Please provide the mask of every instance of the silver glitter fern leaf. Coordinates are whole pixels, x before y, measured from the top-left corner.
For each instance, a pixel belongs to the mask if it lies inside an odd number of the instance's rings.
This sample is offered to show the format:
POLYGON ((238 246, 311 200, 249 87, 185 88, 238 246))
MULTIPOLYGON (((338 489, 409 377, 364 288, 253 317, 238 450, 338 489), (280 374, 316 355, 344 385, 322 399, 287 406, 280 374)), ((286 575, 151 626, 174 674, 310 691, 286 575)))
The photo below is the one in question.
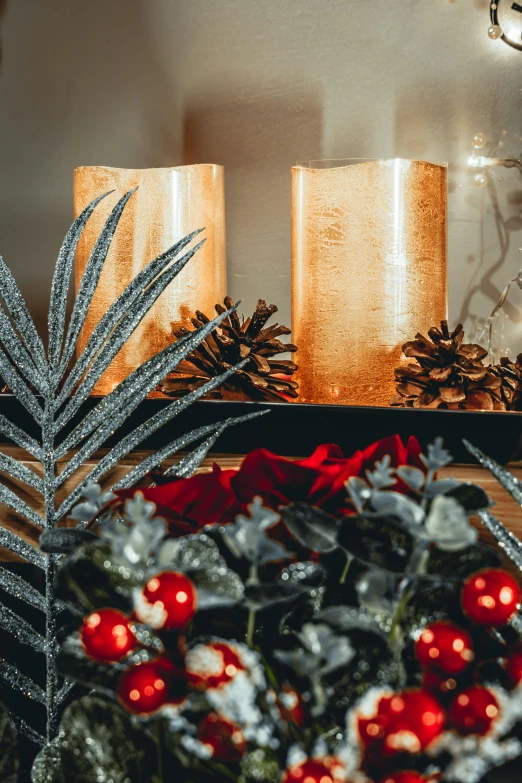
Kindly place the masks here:
MULTIPOLYGON (((66 300, 77 246, 88 219, 105 194, 94 200, 76 219, 67 234, 60 250, 52 284, 48 319, 49 345, 46 351, 22 295, 7 264, 0 257, 0 289, 4 307, 0 307, 0 374, 17 400, 33 418, 40 433, 38 440, 0 414, 0 434, 28 453, 43 466, 41 476, 8 454, 0 452, 0 473, 25 486, 42 497, 43 515, 38 513, 4 481, 0 482, 0 503, 24 519, 33 533, 53 530, 77 502, 88 485, 101 479, 140 443, 244 365, 239 364, 182 399, 171 403, 118 441, 58 505, 57 494, 67 480, 117 431, 145 398, 188 354, 236 308, 231 309, 153 356, 89 410, 83 406, 98 381, 160 295, 204 243, 199 242, 181 255, 201 230, 193 232, 152 261, 133 280, 102 317, 93 330, 81 355, 70 366, 121 215, 134 191, 129 191, 116 204, 96 241, 82 277, 68 324, 66 317, 66 300)), ((32 625, 0 602, 0 627, 21 643, 44 655, 46 660, 46 684, 43 690, 11 662, 0 661, 0 680, 44 706, 47 714, 46 741, 56 736, 59 706, 70 690, 69 682, 59 682, 55 662, 59 616, 65 606, 53 594, 58 555, 42 551, 15 533, 0 527, 0 545, 45 573, 45 590, 43 594, 17 575, 0 567, 0 586, 4 592, 45 615, 45 636, 37 632, 32 625)), ((201 427, 176 439, 134 467, 114 488, 129 488, 168 457, 198 440, 204 441, 169 473, 186 477, 196 469, 219 435, 229 426, 252 417, 247 416, 201 427)), ((16 719, 20 730, 36 743, 45 741, 23 719, 16 719)))

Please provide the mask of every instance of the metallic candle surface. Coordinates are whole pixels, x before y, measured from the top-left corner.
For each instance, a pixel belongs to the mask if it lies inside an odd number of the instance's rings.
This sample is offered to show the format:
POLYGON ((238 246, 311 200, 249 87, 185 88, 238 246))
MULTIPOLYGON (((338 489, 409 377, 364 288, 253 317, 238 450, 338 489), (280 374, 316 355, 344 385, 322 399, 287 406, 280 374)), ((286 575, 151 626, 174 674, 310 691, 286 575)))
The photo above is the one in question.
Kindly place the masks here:
POLYGON ((96 238, 114 205, 126 191, 139 186, 125 208, 115 235, 79 341, 78 350, 82 351, 92 330, 106 310, 144 266, 190 232, 200 228, 206 229, 194 242, 206 237, 205 244, 162 294, 120 352, 93 391, 97 395, 107 394, 132 371, 172 341, 172 326, 182 324, 191 328, 190 318, 197 308, 212 315, 216 302, 223 301, 226 291, 224 168, 210 163, 170 168, 134 170, 105 167, 81 167, 74 171, 74 204, 75 218, 96 196, 111 190, 115 191, 100 203, 86 225, 76 254, 76 291, 96 238))
POLYGON ((297 360, 301 402, 387 406, 395 391, 394 368, 401 362, 401 344, 447 317, 447 184, 446 167, 425 162, 394 159, 336 164, 336 161, 312 162, 292 168, 292 339, 298 347, 297 360))

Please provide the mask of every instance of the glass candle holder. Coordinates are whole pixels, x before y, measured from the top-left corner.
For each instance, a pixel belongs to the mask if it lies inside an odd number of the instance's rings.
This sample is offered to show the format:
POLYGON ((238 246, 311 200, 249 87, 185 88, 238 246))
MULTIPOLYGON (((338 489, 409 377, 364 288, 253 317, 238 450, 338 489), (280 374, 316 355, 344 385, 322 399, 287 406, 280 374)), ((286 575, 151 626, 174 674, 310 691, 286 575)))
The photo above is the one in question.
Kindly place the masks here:
POLYGON ((144 266, 189 233, 199 228, 206 229, 195 241, 204 237, 206 242, 160 296, 126 343, 93 391, 97 395, 107 394, 135 369, 174 340, 173 328, 181 326, 192 328, 191 318, 197 308, 212 316, 215 304, 222 301, 226 294, 225 206, 223 167, 210 163, 169 168, 134 170, 92 166, 77 168, 74 173, 74 209, 76 217, 97 195, 113 190, 96 208, 85 228, 76 253, 76 289, 95 242, 112 208, 124 193, 138 186, 126 206, 113 239, 78 345, 81 353, 92 330, 109 307, 144 266))
POLYGON ((350 159, 337 161, 308 161, 292 168, 292 337, 298 348, 297 358, 300 402, 387 406, 395 390, 394 369, 401 363, 401 344, 447 317, 447 167, 422 161, 398 159, 350 159))

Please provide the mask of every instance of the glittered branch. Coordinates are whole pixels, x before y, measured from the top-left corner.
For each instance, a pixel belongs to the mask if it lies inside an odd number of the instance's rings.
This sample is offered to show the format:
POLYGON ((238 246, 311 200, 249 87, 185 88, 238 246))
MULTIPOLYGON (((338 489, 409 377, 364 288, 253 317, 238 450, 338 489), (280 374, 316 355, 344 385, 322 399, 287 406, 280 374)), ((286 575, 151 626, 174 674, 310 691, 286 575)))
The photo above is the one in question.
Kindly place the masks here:
POLYGON ((247 421, 265 413, 265 411, 261 411, 244 416, 235 418, 230 418, 218 424, 208 425, 199 428, 177 439, 151 455, 144 460, 124 477, 122 480, 113 486, 113 490, 129 488, 144 477, 150 471, 179 450, 184 448, 189 444, 211 433, 215 433, 217 437, 227 428, 247 421))
MULTIPOLYGON (((126 193, 118 202, 112 211, 96 241, 82 276, 70 320, 64 349, 60 364, 60 375, 65 371, 73 354, 78 339, 90 306, 117 226, 125 206, 136 189, 126 193)), ((56 346, 50 346, 54 354, 57 350, 56 346)))
POLYGON ((20 372, 24 375, 29 382, 41 393, 45 393, 48 388, 48 379, 41 375, 32 358, 13 327, 9 318, 0 306, 0 328, 1 342, 20 372))
MULTIPOLYGON (((159 429, 164 426, 196 400, 200 399, 208 390, 223 382, 223 377, 211 380, 206 388, 200 388, 182 400, 178 400, 155 414, 137 427, 108 452, 98 464, 97 469, 102 471, 106 464, 105 473, 139 444, 159 429)), ((77 470, 128 417, 141 401, 141 397, 137 395, 130 399, 125 407, 121 408, 111 417, 104 417, 102 422, 91 437, 74 456, 64 468, 56 480, 56 487, 58 487, 77 470)), ((64 500, 58 514, 67 512, 81 495, 85 486, 93 480, 89 473, 73 491, 72 495, 64 500)), ((242 362, 235 368, 231 368, 224 376, 225 378, 238 370, 242 366, 242 362)), ((96 480, 104 474, 100 473, 96 480)))
POLYGON ((171 466, 164 471, 163 476, 167 477, 188 478, 192 476, 197 468, 199 467, 206 456, 221 434, 221 429, 213 433, 191 452, 180 460, 177 464, 171 466))
POLYGON ((28 562, 40 568, 45 568, 45 559, 33 546, 22 539, 14 533, 6 529, 0 528, 0 547, 6 548, 18 555, 28 562))
POLYGON ((88 219, 99 202, 109 194, 109 192, 100 196, 90 203, 75 220, 65 237, 59 254, 52 283, 49 312, 49 358, 52 368, 58 367, 64 337, 67 295, 76 251, 78 243, 88 219))
MULTIPOLYGON (((56 514, 57 520, 65 516, 82 495, 84 489, 89 483, 96 482, 136 447, 140 443, 166 424, 204 394, 206 390, 198 389, 189 397, 177 401, 155 414, 137 427, 108 452, 75 488, 72 492, 62 503, 56 514)), ((97 429, 93 436, 75 455, 56 479, 57 487, 78 469, 90 455, 96 451, 110 433, 117 429, 128 416, 130 411, 126 406, 118 412, 97 429)), ((142 398, 138 397, 130 404, 134 409, 142 398)), ((235 372, 235 368, 229 372, 235 372)))
POLYGON ((45 599, 43 595, 31 585, 15 573, 4 568, 0 567, 0 588, 16 598, 43 612, 46 612, 45 599))
POLYGON ((18 446, 27 451, 37 460, 41 462, 43 461, 43 455, 41 447, 36 441, 20 428, 10 422, 7 418, 0 414, 0 434, 4 435, 18 446))
POLYGON ((0 503, 6 506, 29 521, 41 528, 44 527, 44 521, 38 514, 38 513, 22 500, 12 491, 0 483, 0 503))
POLYGON ((45 652, 46 648, 46 643, 44 637, 39 634, 27 621, 17 615, 10 609, 0 603, 0 626, 16 639, 20 643, 31 647, 38 652, 45 652))
POLYGON ((482 523, 496 540, 499 546, 510 560, 511 560, 518 569, 522 571, 522 544, 516 536, 510 531, 495 517, 489 511, 481 510, 478 515, 482 523))
POLYGON ((0 472, 4 473, 32 487, 43 495, 44 487, 43 482, 39 476, 33 471, 25 466, 24 464, 9 456, 0 452, 0 472))
MULTIPOLYGON (((173 369, 211 329, 211 324, 202 328, 199 333, 193 332, 190 337, 173 343, 169 345, 135 370, 126 378, 109 394, 100 401, 85 417, 60 446, 57 453, 63 456, 79 442, 109 417, 113 416, 119 410, 129 410, 128 405, 134 402, 143 400, 157 385, 160 379, 173 369)), ((63 414, 59 417, 56 427, 57 431, 76 413, 80 406, 85 393, 84 384, 76 394, 71 397, 70 402, 63 414)), ((214 320, 219 323, 225 316, 219 316, 214 320)), ((88 386, 94 385, 90 382, 88 386)))
POLYGON ((41 423, 43 418, 43 412, 41 407, 31 390, 22 377, 13 366, 5 352, 0 347, 0 374, 16 398, 28 411, 38 423, 41 423))
MULTIPOLYGON (((67 373, 99 281, 121 215, 134 190, 125 194, 113 209, 95 243, 83 275, 68 325, 66 321, 66 300, 77 247, 89 217, 107 193, 92 201, 74 222, 61 247, 52 284, 49 313, 49 359, 19 289, 6 263, 0 258, 0 368, 0 376, 41 429, 40 443, 0 414, 0 433, 42 463, 42 476, 0 451, 0 472, 42 494, 44 511, 42 517, 6 485, 0 482, 0 502, 43 531, 41 551, 12 531, 0 528, 0 545, 45 572, 45 591, 43 595, 19 577, 0 567, 0 587, 9 594, 45 614, 45 637, 8 607, 0 605, 0 626, 17 639, 45 655, 46 667, 45 690, 34 683, 10 662, 0 663, 2 680, 31 699, 44 703, 47 715, 46 738, 49 743, 57 734, 59 709, 73 687, 67 682, 60 684, 56 665, 58 618, 66 606, 55 597, 56 550, 45 548, 44 539, 51 539, 61 518, 70 510, 89 482, 98 480, 147 437, 210 390, 243 367, 241 361, 191 395, 173 403, 136 428, 112 448, 57 509, 57 490, 126 420, 151 391, 228 316, 233 317, 233 306, 192 334, 177 340, 135 370, 89 412, 82 407, 106 370, 158 298, 204 243, 200 242, 179 257, 201 230, 194 231, 149 263, 110 306, 88 338, 85 349, 67 373), (59 431, 75 417, 80 420, 60 442, 59 431), (58 475, 58 463, 74 449, 78 449, 58 475)), ((237 419, 203 427, 178 439, 136 467, 128 481, 137 480, 168 455, 199 438, 207 438, 183 463, 184 474, 198 466, 219 434, 228 426, 245 419, 237 419)), ((22 719, 14 716, 19 731, 40 746, 44 739, 22 719)))
POLYGON ((16 667, 10 664, 6 661, 0 658, 0 679, 11 687, 21 692, 27 697, 44 705, 45 701, 45 694, 43 690, 28 677, 19 672, 16 667))
POLYGON ((486 455, 479 449, 464 438, 463 442, 468 451, 472 454, 483 467, 486 468, 519 505, 522 506, 522 483, 507 470, 494 460, 486 455))
POLYGON ((8 311, 12 318, 18 332, 32 358, 44 377, 47 377, 48 367, 44 348, 24 299, 14 278, 9 268, 0 255, 0 292, 8 311))
MULTIPOLYGON (((167 251, 152 261, 136 276, 112 305, 107 310, 93 330, 81 355, 68 376, 58 397, 58 404, 62 403, 80 381, 83 375, 116 326, 127 313, 131 306, 139 299, 145 295, 145 290, 156 277, 169 265, 172 260, 203 229, 198 229, 190 234, 167 251)), ((199 244, 173 264, 170 271, 175 275, 179 273, 201 245, 199 244)), ((171 278, 170 276, 164 282, 167 286, 171 278)))

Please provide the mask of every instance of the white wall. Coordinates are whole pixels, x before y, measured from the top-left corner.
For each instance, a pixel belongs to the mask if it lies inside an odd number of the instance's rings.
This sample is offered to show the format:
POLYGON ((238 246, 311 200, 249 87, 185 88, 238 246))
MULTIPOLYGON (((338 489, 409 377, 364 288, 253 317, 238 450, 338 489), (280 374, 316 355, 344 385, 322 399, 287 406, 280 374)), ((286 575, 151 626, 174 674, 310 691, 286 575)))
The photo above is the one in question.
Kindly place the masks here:
POLYGON ((450 316, 470 324, 477 315, 487 315, 506 280, 522 267, 522 178, 516 170, 499 171, 485 190, 474 187, 466 165, 474 132, 482 131, 493 141, 504 140, 503 152, 521 153, 522 53, 487 37, 489 0, 144 0, 9 0, 2 29, 4 56, 0 78, 0 251, 13 267, 41 323, 46 310, 50 278, 59 244, 72 216, 72 169, 83 164, 141 167, 178 165, 184 162, 217 162, 226 165, 229 292, 251 308, 259 296, 279 305, 282 320, 289 322, 290 208, 290 165, 305 158, 403 156, 450 162, 450 316))

